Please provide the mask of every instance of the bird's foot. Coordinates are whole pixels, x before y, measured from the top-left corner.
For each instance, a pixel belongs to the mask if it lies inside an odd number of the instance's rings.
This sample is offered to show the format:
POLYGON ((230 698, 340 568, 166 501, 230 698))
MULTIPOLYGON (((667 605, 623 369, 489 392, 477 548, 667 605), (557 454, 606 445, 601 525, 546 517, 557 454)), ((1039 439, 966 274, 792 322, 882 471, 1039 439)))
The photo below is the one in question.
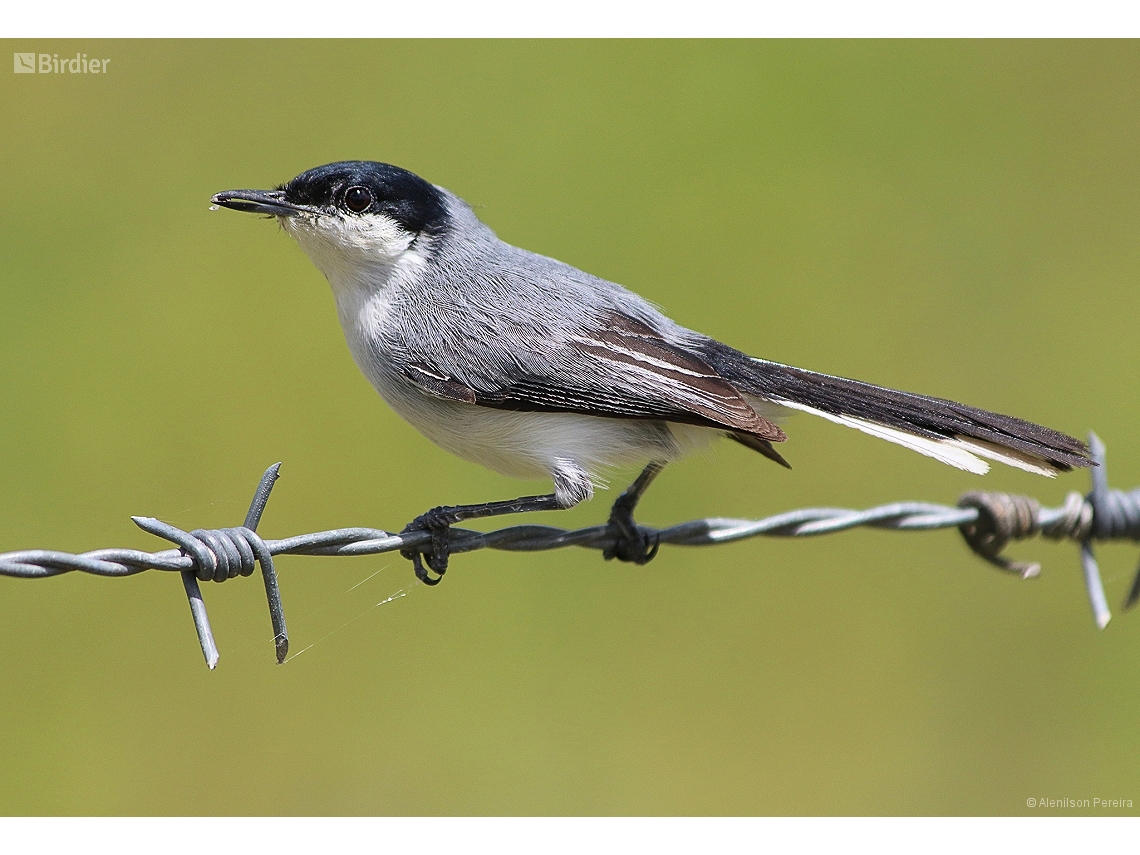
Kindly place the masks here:
POLYGON ((632 509, 619 499, 612 509, 607 528, 615 538, 614 543, 603 551, 603 555, 606 560, 616 559, 641 565, 646 564, 656 556, 659 546, 659 534, 655 532, 648 532, 640 528, 632 518, 632 509))
POLYGON ((405 526, 401 534, 405 534, 418 531, 428 531, 431 535, 431 544, 430 551, 422 551, 422 548, 401 550, 401 555, 412 561, 416 577, 426 585, 433 586, 440 582, 448 567, 450 551, 450 525, 457 521, 452 508, 441 506, 429 510, 405 526), (428 573, 428 568, 436 574, 434 578, 428 573))

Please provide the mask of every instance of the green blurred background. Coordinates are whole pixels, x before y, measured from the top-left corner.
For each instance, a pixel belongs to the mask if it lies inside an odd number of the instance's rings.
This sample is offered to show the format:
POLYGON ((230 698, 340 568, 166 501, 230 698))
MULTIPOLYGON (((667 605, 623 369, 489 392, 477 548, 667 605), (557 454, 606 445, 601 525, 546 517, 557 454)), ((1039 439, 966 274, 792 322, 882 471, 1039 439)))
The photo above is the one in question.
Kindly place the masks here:
MULTIPOLYGON (((391 413, 350 362, 325 280, 274 223, 207 207, 216 190, 271 186, 326 161, 356 158, 396 162, 461 195, 507 240, 633 287, 682 322, 760 356, 1010 412, 1079 435, 1094 428, 1108 444, 1114 485, 1140 485, 1136 270, 1140 269, 1140 45, 1108 42, 128 42, 9 40, 6 49, 111 58, 107 76, 3 75, 0 192, 0 549, 162 548, 130 523, 129 514, 150 514, 188 528, 239 524, 264 466, 285 462, 261 529, 268 538, 355 524, 396 529, 431 505, 509 497, 536 490, 445 455, 391 413)), ((758 540, 710 549, 667 548, 646 568, 604 562, 595 551, 463 554, 438 589, 423 588, 399 556, 278 562, 293 648, 305 654, 276 668, 263 592, 257 578, 204 589, 223 657, 216 673, 205 669, 177 577, 0 579, 0 812, 14 814, 1022 814, 1028 798, 1131 798, 1140 813, 1140 615, 1118 613, 1138 555, 1124 544, 1098 550, 1116 620, 1101 634, 1093 628, 1073 546, 1034 541, 1012 551, 1043 560, 1044 577, 1025 583, 979 562, 954 531, 911 535, 863 531, 800 542, 758 540)), ((713 515, 755 517, 805 505, 863 507, 904 498, 951 503, 967 489, 1026 491, 1052 506, 1088 482, 1080 473, 1049 481, 1002 467, 983 479, 805 416, 788 425, 790 473, 731 443, 665 471, 638 516, 654 525, 713 515)), ((540 521, 579 526, 603 520, 613 492, 586 506, 540 521)))

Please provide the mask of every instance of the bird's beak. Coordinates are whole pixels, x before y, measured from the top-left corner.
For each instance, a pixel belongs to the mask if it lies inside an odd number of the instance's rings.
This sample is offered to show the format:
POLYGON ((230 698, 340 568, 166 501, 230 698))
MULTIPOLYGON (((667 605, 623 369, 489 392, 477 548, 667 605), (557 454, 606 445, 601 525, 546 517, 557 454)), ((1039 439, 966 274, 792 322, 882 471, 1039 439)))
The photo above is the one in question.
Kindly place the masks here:
POLYGON ((282 190, 265 191, 257 190, 232 190, 218 193, 212 197, 212 202, 217 205, 239 211, 289 217, 307 213, 317 213, 316 209, 306 206, 297 205, 286 201, 282 190))

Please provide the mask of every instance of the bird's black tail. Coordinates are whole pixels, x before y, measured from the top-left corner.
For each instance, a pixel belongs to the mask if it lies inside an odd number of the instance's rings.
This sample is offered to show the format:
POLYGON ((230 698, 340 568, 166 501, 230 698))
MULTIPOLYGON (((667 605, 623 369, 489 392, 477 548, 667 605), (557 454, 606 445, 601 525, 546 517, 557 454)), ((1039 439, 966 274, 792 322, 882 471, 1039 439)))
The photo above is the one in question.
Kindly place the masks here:
POLYGON ((1087 445, 1071 436, 1016 418, 982 410, 946 400, 883 388, 862 382, 817 373, 751 357, 710 339, 701 352, 704 359, 743 393, 793 409, 806 411, 907 447, 968 471, 985 472, 989 467, 981 458, 987 458, 1045 475, 1091 465, 1087 445))

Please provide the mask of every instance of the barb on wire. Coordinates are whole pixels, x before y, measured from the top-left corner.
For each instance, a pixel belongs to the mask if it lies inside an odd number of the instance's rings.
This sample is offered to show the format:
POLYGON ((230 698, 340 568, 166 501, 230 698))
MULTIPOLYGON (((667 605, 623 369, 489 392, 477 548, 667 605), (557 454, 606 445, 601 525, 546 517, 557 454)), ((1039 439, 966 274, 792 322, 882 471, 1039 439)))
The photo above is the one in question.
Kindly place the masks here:
MULTIPOLYGON (((1091 542, 1127 539, 1140 541, 1140 487, 1128 493, 1108 488, 1104 445, 1094 433, 1089 436, 1093 461, 1092 490, 1086 497, 1070 492, 1061 508, 1043 508, 1033 498, 1000 493, 967 492, 955 507, 919 502, 900 502, 862 510, 827 508, 800 509, 757 520, 714 518, 689 521, 660 530, 638 525, 642 532, 664 544, 691 546, 715 545, 754 537, 810 537, 862 527, 906 531, 958 528, 972 550, 1000 568, 1028 579, 1039 574, 1040 564, 1014 561, 1000 554, 1011 541, 1040 535, 1079 542, 1083 575, 1095 622, 1103 630, 1111 617, 1091 542)), ((0 575, 39 579, 76 571, 107 577, 130 576, 150 569, 178 572, 182 577, 202 651, 211 670, 217 665, 218 655, 198 582, 251 575, 260 564, 272 620, 278 664, 286 659, 288 639, 273 559, 275 555, 362 556, 413 549, 430 545, 431 531, 413 531, 399 534, 371 528, 346 528, 301 535, 278 540, 264 540, 256 531, 281 464, 273 464, 262 477, 243 526, 228 529, 183 531, 151 517, 131 517, 141 529, 174 543, 178 548, 151 553, 130 549, 104 549, 78 554, 33 549, 0 554, 0 575)), ((452 554, 488 548, 509 551, 539 551, 575 546, 611 551, 619 535, 607 524, 574 530, 541 525, 519 525, 484 533, 452 527, 449 533, 452 554)), ((1140 569, 1125 602, 1125 609, 1140 601, 1140 569)))

